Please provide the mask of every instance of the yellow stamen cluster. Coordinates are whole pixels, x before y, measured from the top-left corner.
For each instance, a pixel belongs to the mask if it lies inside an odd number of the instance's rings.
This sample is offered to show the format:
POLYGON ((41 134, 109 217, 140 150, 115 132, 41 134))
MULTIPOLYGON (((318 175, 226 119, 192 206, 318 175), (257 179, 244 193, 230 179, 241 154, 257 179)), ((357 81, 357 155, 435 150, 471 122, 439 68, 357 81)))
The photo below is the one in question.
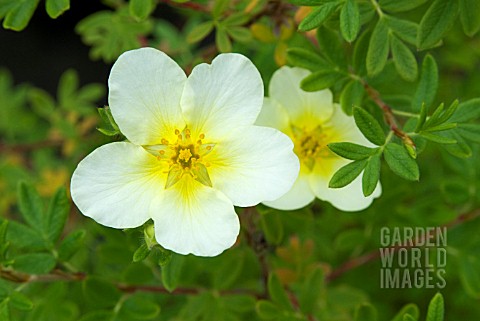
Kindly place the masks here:
POLYGON ((297 128, 293 128, 294 138, 295 152, 301 161, 306 165, 309 170, 312 170, 315 162, 322 158, 331 156, 330 150, 327 148, 328 139, 327 135, 324 133, 321 126, 320 126, 312 130, 301 129, 297 128))
POLYGON ((161 145, 152 146, 148 149, 155 152, 158 160, 167 162, 168 170, 166 171, 168 174, 165 188, 169 188, 179 181, 186 173, 196 180, 205 185, 212 186, 212 184, 207 169, 209 163, 205 162, 203 158, 206 155, 213 149, 214 144, 204 144, 205 134, 200 134, 197 140, 192 139, 190 130, 187 128, 182 131, 176 129, 174 132, 177 138, 176 142, 172 144, 165 138, 161 140, 161 145))

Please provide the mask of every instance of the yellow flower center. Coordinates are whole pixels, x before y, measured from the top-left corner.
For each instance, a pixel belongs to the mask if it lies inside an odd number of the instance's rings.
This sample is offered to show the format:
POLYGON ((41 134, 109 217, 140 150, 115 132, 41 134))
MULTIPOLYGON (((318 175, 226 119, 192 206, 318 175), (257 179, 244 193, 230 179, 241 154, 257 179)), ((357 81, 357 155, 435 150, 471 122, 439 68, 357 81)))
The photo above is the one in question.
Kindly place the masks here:
POLYGON ((328 140, 328 136, 323 130, 321 126, 319 126, 312 130, 301 129, 296 127, 292 126, 294 146, 294 150, 296 154, 302 162, 309 170, 312 170, 316 162, 323 158, 329 157, 333 156, 327 146, 328 140))
POLYGON ((196 140, 192 139, 190 130, 186 127, 183 131, 175 130, 175 135, 177 138, 175 143, 171 143, 166 139, 162 139, 160 145, 146 146, 148 151, 156 156, 158 160, 166 162, 168 169, 165 173, 168 173, 165 188, 167 189, 175 184, 185 175, 189 175, 201 183, 211 187, 212 183, 209 176, 207 168, 211 165, 203 159, 210 152, 216 144, 204 144, 205 134, 200 134, 196 140))

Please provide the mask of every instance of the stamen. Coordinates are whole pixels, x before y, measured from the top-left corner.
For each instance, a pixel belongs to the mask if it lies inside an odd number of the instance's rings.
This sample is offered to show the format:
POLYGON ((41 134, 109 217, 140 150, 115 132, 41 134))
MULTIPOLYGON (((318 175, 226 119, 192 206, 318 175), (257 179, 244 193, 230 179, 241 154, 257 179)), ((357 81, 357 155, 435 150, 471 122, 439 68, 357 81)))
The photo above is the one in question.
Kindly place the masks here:
POLYGON ((164 138, 162 138, 161 142, 164 146, 165 145, 169 144, 168 140, 167 140, 164 138))
POLYGON ((180 133, 181 132, 177 129, 175 129, 175 135, 177 135, 177 137, 180 133))
POLYGON ((205 135, 203 133, 199 135, 200 140, 201 139, 204 139, 205 137, 205 135))

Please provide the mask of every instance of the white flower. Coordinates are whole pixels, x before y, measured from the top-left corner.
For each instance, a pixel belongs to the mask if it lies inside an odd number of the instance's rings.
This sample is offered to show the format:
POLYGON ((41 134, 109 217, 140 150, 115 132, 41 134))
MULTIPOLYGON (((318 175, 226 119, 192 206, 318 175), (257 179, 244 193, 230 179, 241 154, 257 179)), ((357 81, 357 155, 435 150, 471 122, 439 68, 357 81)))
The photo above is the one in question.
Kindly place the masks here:
POLYGON ((260 202, 277 199, 290 189, 299 171, 299 162, 292 150, 293 144, 289 138, 277 130, 253 125, 262 107, 263 87, 261 76, 250 60, 240 54, 223 54, 215 58, 211 65, 201 64, 195 67, 188 78, 179 66, 163 52, 149 47, 122 53, 112 68, 109 80, 109 104, 114 118, 128 141, 111 143, 98 148, 80 162, 72 177, 71 192, 73 200, 83 214, 106 226, 117 228, 133 228, 141 225, 151 218, 154 222, 156 240, 161 246, 181 254, 190 253, 201 256, 215 256, 233 245, 239 232, 239 221, 233 206, 254 206, 260 202))
POLYGON ((334 173, 350 161, 333 154, 326 145, 333 142, 351 142, 368 146, 374 146, 364 138, 356 126, 353 118, 344 114, 339 105, 332 102, 333 97, 331 91, 327 89, 316 92, 305 92, 300 87, 300 81, 308 75, 309 71, 299 68, 283 67, 275 72, 271 80, 269 90, 270 98, 265 98, 263 108, 255 124, 276 128, 291 137, 295 145, 295 152, 299 158, 301 163, 300 173, 292 189, 277 200, 264 202, 267 206, 284 210, 291 210, 301 208, 312 202, 317 197, 322 200, 330 202, 334 206, 343 211, 357 211, 365 209, 372 203, 373 199, 381 195, 381 187, 379 182, 372 195, 365 197, 362 191, 362 182, 361 175, 350 184, 342 188, 337 189, 329 188, 328 184, 334 173))

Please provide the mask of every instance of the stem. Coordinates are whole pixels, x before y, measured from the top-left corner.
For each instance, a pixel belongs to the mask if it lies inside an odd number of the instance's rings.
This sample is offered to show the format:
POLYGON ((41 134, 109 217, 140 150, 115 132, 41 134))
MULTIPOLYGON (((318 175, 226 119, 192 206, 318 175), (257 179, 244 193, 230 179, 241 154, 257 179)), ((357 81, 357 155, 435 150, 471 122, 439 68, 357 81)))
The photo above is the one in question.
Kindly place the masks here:
MULTIPOLYGON (((380 256, 380 251, 375 250, 358 257, 354 258, 345 262, 335 269, 326 277, 326 281, 329 282, 339 277, 345 273, 356 268, 361 266, 367 263, 377 260, 380 256)), ((442 226, 448 229, 450 229, 462 224, 468 221, 474 220, 480 216, 480 208, 472 211, 460 215, 455 219, 442 226)), ((406 245, 404 246, 393 246, 394 249, 406 248, 407 249, 412 247, 414 245, 406 245)), ((428 235, 423 235, 423 237, 414 241, 413 244, 419 243, 428 235)), ((435 235, 435 230, 433 233, 433 238, 435 235)))
POLYGON ((383 17, 384 14, 377 2, 376 0, 372 0, 370 1, 372 5, 377 12, 379 16, 379 17, 383 17))
POLYGON ((377 90, 370 86, 364 79, 360 78, 360 80, 370 98, 382 109, 386 123, 388 124, 391 130, 398 137, 405 143, 403 144, 409 145, 415 148, 415 145, 411 138, 400 128, 398 127, 396 118, 395 118, 393 109, 386 103, 381 99, 380 95, 377 90))

